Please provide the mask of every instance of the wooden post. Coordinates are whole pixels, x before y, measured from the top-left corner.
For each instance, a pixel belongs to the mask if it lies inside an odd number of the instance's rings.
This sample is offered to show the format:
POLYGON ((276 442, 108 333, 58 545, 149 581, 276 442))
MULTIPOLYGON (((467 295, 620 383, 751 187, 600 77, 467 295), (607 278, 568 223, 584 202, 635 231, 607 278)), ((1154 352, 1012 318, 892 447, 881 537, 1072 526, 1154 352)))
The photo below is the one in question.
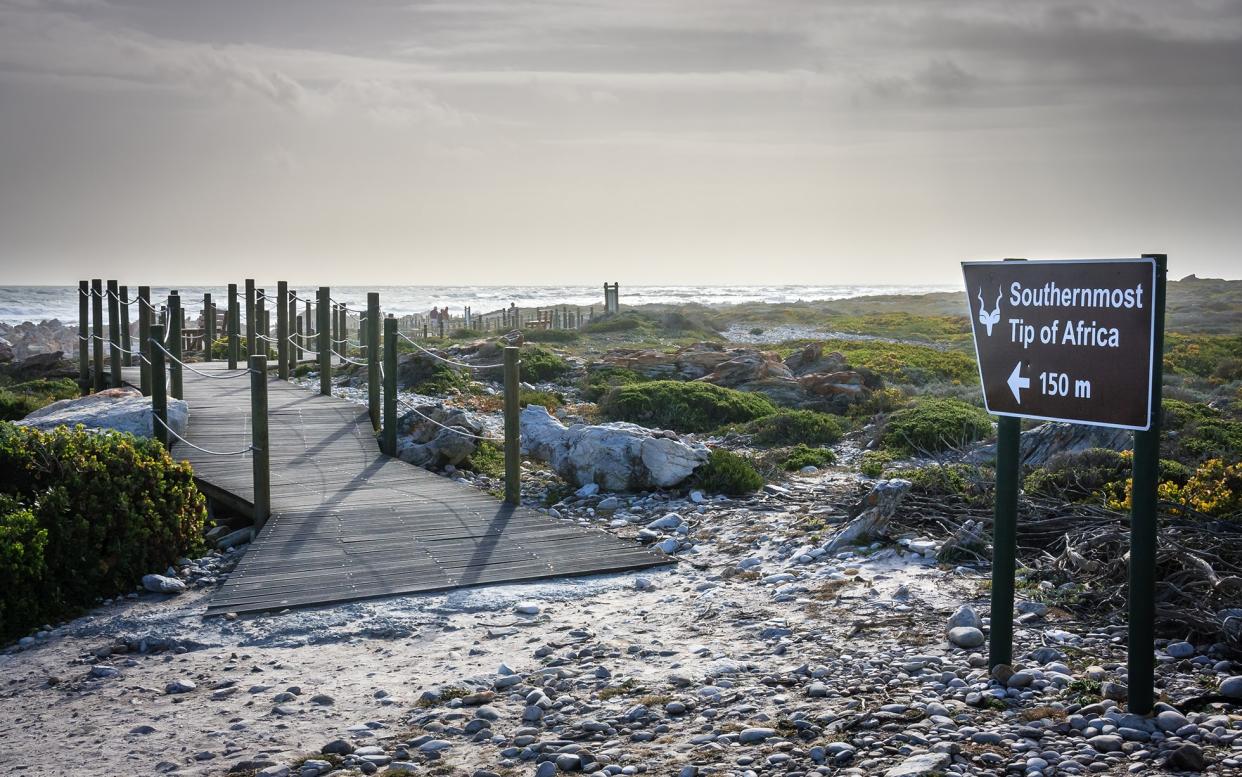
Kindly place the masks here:
POLYGON ((90 286, 88 281, 82 279, 79 283, 79 381, 84 392, 89 392, 90 368, 89 364, 90 354, 90 286))
POLYGON ((236 284, 228 284, 228 301, 226 317, 226 322, 228 341, 227 349, 228 359, 228 369, 233 370, 237 369, 240 353, 239 312, 238 292, 236 284))
POLYGON ((331 324, 330 317, 331 311, 330 288, 325 285, 318 288, 317 303, 318 357, 320 379, 320 393, 327 396, 331 396, 331 324))
POLYGON ((172 398, 183 399, 183 381, 182 368, 180 363, 183 359, 182 336, 182 324, 183 318, 179 294, 177 290, 171 290, 168 299, 168 316, 169 324, 167 332, 167 347, 173 358, 169 367, 170 374, 169 389, 172 398))
POLYGON ((245 328, 247 355, 252 355, 256 353, 256 326, 257 322, 255 317, 256 295, 254 279, 247 278, 244 283, 246 324, 245 328))
POLYGON ((423 324, 423 336, 424 340, 429 339, 429 329, 427 324, 423 324))
POLYGON ((286 309, 286 379, 294 372, 299 354, 297 343, 291 337, 294 331, 297 317, 297 311, 296 290, 287 289, 288 296, 283 298, 286 309))
POLYGON ((360 331, 360 340, 365 341, 368 373, 368 405, 370 418, 375 431, 380 430, 380 412, 381 392, 379 363, 380 365, 379 332, 380 324, 379 293, 369 292, 367 298, 366 325, 364 331, 360 331))
MULTIPOLYGON (((149 349, 149 340, 151 336, 152 316, 151 317, 150 286, 140 286, 138 290, 138 322, 139 326, 138 335, 139 339, 137 351, 141 354, 147 354, 149 349)), ((152 392, 152 383, 150 363, 146 360, 140 358, 140 390, 144 396, 150 396, 152 392)))
POLYGON ((134 363, 130 333, 129 312, 129 300, 128 287, 123 285, 118 288, 119 299, 120 327, 120 343, 122 351, 122 364, 126 367, 132 367, 134 363))
POLYGON ((313 333, 313 327, 316 320, 312 315, 312 306, 310 300, 306 300, 305 304, 304 321, 303 320, 305 336, 303 342, 303 348, 309 350, 310 346, 310 338, 313 333))
POLYGON ((382 451, 391 457, 396 455, 397 435, 397 320, 390 316, 384 319, 384 337, 383 341, 384 357, 384 385, 383 408, 382 451))
POLYGON ((203 358, 206 363, 212 361, 212 348, 215 338, 215 312, 210 293, 204 293, 203 310, 204 338, 203 358))
POLYGON ((504 349, 504 451, 505 473, 505 502, 515 506, 519 505, 521 497, 520 464, 519 389, 520 385, 519 366, 519 348, 507 345, 504 349))
POLYGON ((252 354, 249 358, 249 365, 251 389, 252 468, 253 484, 253 519, 256 532, 262 528, 270 514, 270 468, 268 422, 268 388, 267 359, 266 354, 252 354))
POLYGON ((278 370, 278 377, 282 380, 289 380, 289 319, 288 286, 287 281, 279 281, 277 296, 277 326, 276 331, 278 370))
POLYGON ((303 346, 306 341, 304 322, 303 316, 299 315, 296 318, 296 326, 297 336, 295 346, 295 359, 301 359, 304 355, 304 350, 303 346))
POLYGON ((121 365, 119 307, 118 286, 117 280, 108 280, 106 286, 107 290, 109 323, 108 330, 110 378, 109 383, 110 387, 120 388, 122 380, 121 365))
MULTIPOLYGON (((340 324, 339 311, 339 303, 332 302, 329 309, 330 313, 331 337, 331 350, 337 350, 341 340, 339 322, 340 324)), ((338 351, 343 353, 345 351, 338 351)))
POLYGON ((163 344, 165 331, 163 325, 153 324, 149 326, 149 336, 143 343, 142 349, 148 357, 151 383, 152 413, 157 420, 153 420, 153 437, 167 449, 170 445, 170 436, 167 429, 167 376, 165 368, 165 352, 155 343, 163 344))
POLYGON ((445 322, 446 316, 443 315, 439 317, 439 336, 442 340, 445 335, 445 322))
POLYGON ((92 305, 92 330, 93 378, 93 387, 96 392, 104 389, 103 359, 103 281, 99 279, 92 279, 91 283, 92 305))
POLYGON ((248 351, 248 357, 257 353, 268 354, 268 342, 264 337, 268 336, 265 330, 266 312, 266 297, 263 289, 255 289, 254 300, 254 346, 248 351))

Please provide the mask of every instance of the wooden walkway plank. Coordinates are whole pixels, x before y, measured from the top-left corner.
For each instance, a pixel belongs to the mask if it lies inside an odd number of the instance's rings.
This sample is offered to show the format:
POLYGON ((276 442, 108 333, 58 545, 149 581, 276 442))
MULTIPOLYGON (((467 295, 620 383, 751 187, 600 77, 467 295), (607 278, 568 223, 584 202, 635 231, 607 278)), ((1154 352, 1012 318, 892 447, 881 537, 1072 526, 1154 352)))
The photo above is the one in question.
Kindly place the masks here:
MULTIPOLYGON (((466 484, 433 474, 380 453, 366 408, 273 379, 268 386, 272 516, 210 603, 207 614, 263 611, 470 586, 622 571, 671 564, 672 559, 604 532, 557 520, 526 508, 513 508, 466 484)), ((212 379, 184 370, 184 395, 190 409, 186 440, 210 451, 243 450, 250 442, 248 380, 212 379)), ((208 494, 248 508, 253 498, 250 455, 212 456, 174 442, 172 454, 191 463, 198 483, 208 494)), ((193 365, 208 374, 229 374, 226 362, 193 365)), ((126 379, 136 385, 139 371, 127 368, 126 379)))

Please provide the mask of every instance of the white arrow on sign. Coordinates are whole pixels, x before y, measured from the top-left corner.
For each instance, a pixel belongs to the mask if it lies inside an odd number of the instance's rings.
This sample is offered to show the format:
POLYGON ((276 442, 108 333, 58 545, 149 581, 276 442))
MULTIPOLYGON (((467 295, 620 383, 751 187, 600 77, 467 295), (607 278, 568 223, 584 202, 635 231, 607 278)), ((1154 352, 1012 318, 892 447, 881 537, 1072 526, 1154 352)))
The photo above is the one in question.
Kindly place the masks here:
POLYGON ((1020 389, 1029 388, 1031 383, 1030 378, 1020 376, 1021 362, 1019 361, 1009 377, 1007 383, 1013 394, 1017 403, 1021 404, 1020 389))

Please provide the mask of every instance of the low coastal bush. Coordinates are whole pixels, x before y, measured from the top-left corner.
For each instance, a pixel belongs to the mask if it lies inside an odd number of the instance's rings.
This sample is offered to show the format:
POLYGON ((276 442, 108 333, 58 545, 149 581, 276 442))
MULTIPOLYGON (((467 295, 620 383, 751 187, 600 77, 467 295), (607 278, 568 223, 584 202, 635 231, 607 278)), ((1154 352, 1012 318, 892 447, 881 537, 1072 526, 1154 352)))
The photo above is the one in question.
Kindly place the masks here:
POLYGON ((614 387, 624 385, 630 385, 647 381, 648 379, 636 372, 627 368, 608 366, 589 367, 583 391, 585 398, 596 403, 614 387))
MULTIPOLYGON (((1158 499, 1174 512, 1194 512, 1213 517, 1238 517, 1242 512, 1242 462, 1227 462, 1218 458, 1206 460, 1193 470, 1177 462, 1160 459, 1157 491, 1158 499)), ((1133 478, 1127 478, 1123 481, 1105 485, 1101 493, 1108 507, 1119 510, 1129 510, 1132 505, 1133 478)))
POLYGON ((752 463, 746 458, 736 453, 723 449, 715 449, 711 451, 709 461, 698 469, 695 474, 695 484, 705 492, 735 496, 739 496, 751 493, 763 487, 764 480, 752 463))
POLYGON ((978 372, 974 356, 962 350, 876 340, 851 340, 831 339, 822 341, 800 340, 783 343, 779 350, 784 355, 800 350, 812 342, 822 342, 824 353, 835 351, 841 353, 853 368, 865 368, 879 375, 886 383, 922 386, 930 383, 943 382, 976 385, 978 381, 978 372))
POLYGON ((1164 368, 1168 372, 1180 375, 1189 375, 1220 383, 1242 379, 1242 335, 1185 334, 1168 332, 1165 341, 1164 368))
POLYGON ((747 422, 777 412, 776 406, 767 398, 759 394, 742 392, 702 382, 653 381, 616 387, 607 394, 601 403, 602 412, 612 420, 627 421, 655 428, 671 429, 681 432, 700 432, 712 430, 726 424, 747 422))
POLYGON ((1191 403, 1167 398, 1162 404, 1164 412, 1162 455, 1172 459, 1192 464, 1211 458, 1218 458, 1235 461, 1242 459, 1242 421, 1230 419, 1217 409, 1202 403, 1191 403))
POLYGON ((523 408, 531 404, 543 406, 551 413, 558 409, 562 403, 562 398, 553 392, 534 390, 523 388, 519 390, 519 406, 523 408))
POLYGON ((892 477, 902 478, 910 481, 913 492, 931 496, 958 496, 970 502, 981 502, 989 501, 995 478, 994 471, 973 465, 953 463, 898 470, 892 477))
POLYGON ((460 370, 437 360, 432 360, 428 366, 429 375, 410 387, 416 393, 427 395, 443 395, 455 393, 462 393, 468 390, 470 382, 469 378, 460 370))
POLYGON ((583 327, 584 332, 594 334, 628 332, 643 328, 650 323, 636 313, 632 312, 616 314, 601 317, 592 320, 583 327))
POLYGON ((1129 455, 1109 449, 1094 448, 1078 452, 1055 454, 1041 467, 1030 472, 1024 480, 1023 487, 1028 494, 1077 501, 1090 499, 1108 484, 1123 481, 1129 476, 1133 461, 1129 455))
MULTIPOLYGON (((153 440, 114 433, 95 433, 62 427, 48 432, 0 423, 0 493, 10 499, 9 517, 28 509, 46 535, 42 556, 46 572, 36 607, 22 603, 19 615, 3 623, 2 636, 11 638, 32 625, 91 605, 100 596, 108 597, 132 588, 145 573, 165 568, 181 556, 199 549, 206 502, 196 489, 189 464, 174 462, 165 449, 153 440)), ((9 533, 30 538, 28 523, 22 517, 8 519, 9 533)), ((0 546, 0 555, 19 557, 28 564, 24 541, 21 553, 0 546)), ((7 589, 0 589, 0 598, 9 596, 7 589)))
POLYGON ((458 467, 481 474, 499 478, 504 476, 504 452, 502 446, 492 441, 480 441, 476 450, 458 467))
MULTIPOLYGON (((228 337, 226 336, 213 340, 211 348, 212 358, 216 360, 225 360, 228 356, 228 337)), ((248 356, 248 350, 245 335, 239 338, 239 360, 246 360, 248 356)))
POLYGON ((533 329, 523 331, 523 337, 526 342, 537 343, 573 343, 581 340, 581 333, 575 330, 558 329, 533 329))
POLYGON ((870 450, 863 452, 860 458, 859 469, 864 476, 876 478, 881 477, 886 466, 897 458, 891 451, 883 450, 870 450))
POLYGON ((836 457, 832 449, 810 447, 804 444, 799 444, 790 450, 784 462, 784 470, 795 471, 807 466, 814 466, 818 468, 826 467, 835 463, 836 457))
POLYGON ((887 418, 880 440, 885 447, 903 453, 934 453, 955 448, 989 436, 992 431, 992 419, 983 409, 958 400, 938 398, 920 398, 908 407, 896 411, 887 418))
POLYGON ((32 510, 22 505, 10 496, 0 494, 0 639, 11 639, 39 621, 38 615, 46 610, 41 594, 46 570, 44 551, 47 541, 47 530, 41 527, 32 510))
POLYGON ((0 388, 0 421, 19 420, 35 410, 59 400, 77 397, 81 394, 79 387, 72 379, 39 379, 0 388))
POLYGON ((753 442, 762 445, 793 445, 798 444, 815 445, 832 444, 839 440, 843 431, 839 420, 835 416, 820 412, 805 410, 789 410, 762 417, 741 426, 741 432, 753 435, 753 442))
POLYGON ((545 382, 554 381, 561 377, 571 369, 571 365, 563 358, 548 348, 536 345, 522 347, 520 371, 521 379, 530 382, 545 382))

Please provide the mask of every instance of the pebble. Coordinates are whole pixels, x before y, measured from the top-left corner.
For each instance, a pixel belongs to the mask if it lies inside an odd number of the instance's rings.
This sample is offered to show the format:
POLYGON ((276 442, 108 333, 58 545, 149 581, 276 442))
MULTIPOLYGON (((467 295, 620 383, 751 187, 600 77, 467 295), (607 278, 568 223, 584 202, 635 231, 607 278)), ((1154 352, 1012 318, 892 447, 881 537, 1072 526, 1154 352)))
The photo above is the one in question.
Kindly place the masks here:
POLYGON ((1242 675, 1227 678, 1219 684, 1219 693, 1225 696, 1232 698, 1242 699, 1242 675))
POLYGON ((949 640, 954 644, 960 647, 968 649, 978 647, 984 644, 985 637, 982 631, 978 628, 966 626, 961 626, 950 629, 948 636, 949 640))

